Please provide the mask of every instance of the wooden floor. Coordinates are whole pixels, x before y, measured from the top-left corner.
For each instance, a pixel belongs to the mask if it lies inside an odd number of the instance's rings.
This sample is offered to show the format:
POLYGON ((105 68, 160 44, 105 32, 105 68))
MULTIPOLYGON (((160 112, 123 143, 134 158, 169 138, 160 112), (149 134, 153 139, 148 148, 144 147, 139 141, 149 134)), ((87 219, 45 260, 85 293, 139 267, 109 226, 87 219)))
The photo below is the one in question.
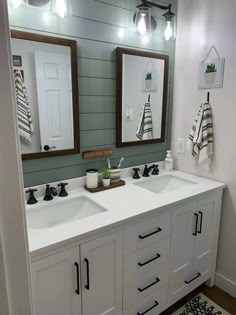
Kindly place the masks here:
POLYGON ((220 289, 216 287, 210 288, 204 285, 203 285, 182 299, 174 305, 162 313, 160 314, 163 315, 169 315, 173 313, 173 312, 177 310, 200 292, 204 294, 209 298, 228 312, 233 315, 236 315, 236 299, 231 296, 220 289))

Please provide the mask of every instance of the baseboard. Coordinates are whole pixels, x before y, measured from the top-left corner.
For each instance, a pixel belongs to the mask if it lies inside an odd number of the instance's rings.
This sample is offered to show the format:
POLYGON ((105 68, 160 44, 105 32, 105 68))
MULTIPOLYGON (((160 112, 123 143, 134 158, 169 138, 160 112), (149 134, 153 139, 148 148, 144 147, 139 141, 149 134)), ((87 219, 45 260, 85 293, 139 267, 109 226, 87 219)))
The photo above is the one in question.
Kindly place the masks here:
POLYGON ((215 285, 221 289, 235 298, 236 298, 236 283, 230 280, 224 276, 219 274, 220 273, 216 273, 215 278, 215 285))

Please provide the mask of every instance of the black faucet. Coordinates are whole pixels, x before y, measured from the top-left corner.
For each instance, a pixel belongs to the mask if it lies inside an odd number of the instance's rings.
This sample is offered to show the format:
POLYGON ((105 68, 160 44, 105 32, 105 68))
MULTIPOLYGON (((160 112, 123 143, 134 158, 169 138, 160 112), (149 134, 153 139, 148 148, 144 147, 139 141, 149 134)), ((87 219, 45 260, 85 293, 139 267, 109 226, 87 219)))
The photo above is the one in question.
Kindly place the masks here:
POLYGON ((140 177, 139 173, 140 169, 138 168, 133 168, 134 173, 133 178, 134 179, 140 179, 140 177))
POLYGON ((57 195, 57 191, 55 187, 50 187, 49 183, 48 185, 47 183, 46 188, 44 199, 45 201, 49 201, 53 199, 54 198, 52 197, 57 195))
POLYGON ((68 185, 68 183, 64 183, 60 182, 62 183, 58 184, 59 187, 61 187, 60 194, 59 192, 59 197, 64 197, 68 196, 68 194, 65 188, 66 185, 68 185))
POLYGON ((153 166, 152 164, 149 168, 146 164, 143 172, 143 176, 142 174, 143 177, 147 177, 151 176, 149 174, 151 170, 153 170, 152 173, 152 175, 157 175, 159 174, 159 170, 158 165, 153 164, 153 166))
POLYGON ((37 189, 29 189, 25 192, 28 193, 29 193, 29 198, 27 202, 27 204, 34 204, 38 202, 34 195, 34 193, 35 191, 36 193, 37 189))

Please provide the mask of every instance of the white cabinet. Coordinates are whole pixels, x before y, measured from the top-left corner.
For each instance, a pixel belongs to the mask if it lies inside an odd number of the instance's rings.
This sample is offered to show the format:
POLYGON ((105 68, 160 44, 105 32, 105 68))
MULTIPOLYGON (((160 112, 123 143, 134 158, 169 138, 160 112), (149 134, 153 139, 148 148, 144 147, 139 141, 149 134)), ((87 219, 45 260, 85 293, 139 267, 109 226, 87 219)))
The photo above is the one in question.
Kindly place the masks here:
POLYGON ((176 301, 211 277, 212 267, 212 255, 214 248, 214 239, 217 234, 213 225, 215 220, 217 205, 217 200, 216 195, 185 206, 184 206, 173 211, 172 220, 171 249, 170 264, 169 287, 169 301, 175 300, 176 301))
POLYGON ((77 281, 79 274, 77 274, 80 262, 79 251, 79 247, 73 248, 50 256, 32 263, 32 281, 34 301, 35 315, 77 315, 81 315, 81 289, 77 281), (78 264, 78 266, 74 264, 78 264))
POLYGON ((122 314, 122 231, 102 237, 90 242, 81 245, 82 277, 82 293, 83 299, 82 311, 83 315, 96 315, 100 314, 113 315, 118 315, 122 314))
POLYGON ((32 263, 32 281, 35 311, 35 315, 96 315, 100 314, 113 315, 122 315, 122 230, 113 234, 107 235, 81 245, 79 251, 79 246, 39 260, 32 263), (81 249, 81 260, 79 253, 81 249))
POLYGON ((36 261, 32 263, 32 281, 35 309, 35 315, 116 315, 159 314, 198 286, 210 279, 213 286, 215 270, 221 206, 222 190, 206 198, 198 199, 191 203, 179 205, 148 217, 123 226, 122 230, 98 237, 61 252, 36 261))

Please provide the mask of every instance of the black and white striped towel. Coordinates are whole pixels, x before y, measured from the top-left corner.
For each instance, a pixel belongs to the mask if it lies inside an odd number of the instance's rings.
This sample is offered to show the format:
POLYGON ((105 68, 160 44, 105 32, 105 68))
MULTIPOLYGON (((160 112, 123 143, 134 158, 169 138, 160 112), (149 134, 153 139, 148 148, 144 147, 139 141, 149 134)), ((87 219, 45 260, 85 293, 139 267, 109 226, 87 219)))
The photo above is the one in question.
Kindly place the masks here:
POLYGON ((33 130, 32 118, 31 115, 27 93, 23 78, 20 70, 16 70, 15 69, 14 74, 15 91, 17 110, 18 125, 20 137, 24 140, 30 143, 31 143, 31 137, 33 130))
POLYGON ((136 133, 137 138, 141 140, 146 140, 153 139, 152 117, 150 102, 146 102, 142 107, 140 114, 140 116, 136 133))
POLYGON ((198 157, 198 163, 205 168, 208 169, 210 168, 211 160, 213 153, 213 127, 212 114, 211 105, 206 102, 201 104, 200 108, 191 130, 188 140, 190 150, 193 157, 198 157))

